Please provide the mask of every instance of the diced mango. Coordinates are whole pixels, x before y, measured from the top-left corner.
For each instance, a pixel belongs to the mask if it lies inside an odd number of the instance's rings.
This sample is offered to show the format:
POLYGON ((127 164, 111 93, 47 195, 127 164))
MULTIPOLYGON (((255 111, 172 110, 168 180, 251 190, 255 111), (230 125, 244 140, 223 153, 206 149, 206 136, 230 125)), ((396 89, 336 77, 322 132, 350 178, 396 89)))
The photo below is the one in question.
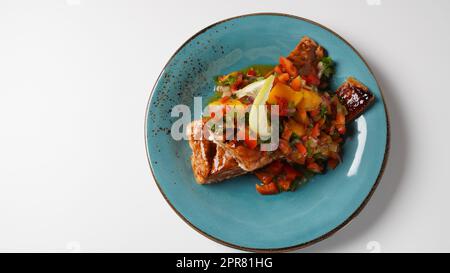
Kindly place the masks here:
POLYGON ((288 128, 292 130, 297 136, 301 137, 305 135, 306 133, 306 129, 304 125, 297 122, 293 119, 289 119, 289 120, 287 123, 288 128))
POLYGON ((300 109, 297 105, 297 111, 295 112, 294 119, 298 122, 304 125, 304 126, 308 126, 310 122, 309 118, 306 111, 304 109, 300 109))
POLYGON ((303 94, 304 93, 297 91, 293 90, 291 87, 285 84, 278 82, 272 89, 269 95, 269 97, 267 102, 270 104, 276 104, 278 103, 277 98, 281 98, 285 99, 288 103, 293 103, 291 104, 296 105, 302 100, 303 94))
POLYGON ((296 91, 300 91, 302 86, 302 81, 300 77, 301 76, 297 76, 297 77, 293 79, 290 83, 290 87, 294 89, 296 91))
POLYGON ((305 90, 307 89, 302 89, 301 93, 303 93, 303 98, 299 104, 297 105, 297 109, 301 109, 306 111, 310 111, 318 109, 322 101, 322 99, 319 94, 313 91, 305 90))

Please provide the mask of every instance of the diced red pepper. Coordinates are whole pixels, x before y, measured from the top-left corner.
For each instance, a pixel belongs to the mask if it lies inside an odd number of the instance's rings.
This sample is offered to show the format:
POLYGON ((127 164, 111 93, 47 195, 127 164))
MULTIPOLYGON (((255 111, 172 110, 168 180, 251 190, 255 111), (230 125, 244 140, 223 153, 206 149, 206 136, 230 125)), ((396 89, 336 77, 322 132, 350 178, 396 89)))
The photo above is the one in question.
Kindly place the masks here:
POLYGON ((256 189, 260 194, 264 195, 268 195, 277 194, 279 191, 277 186, 274 182, 270 182, 272 183, 262 185, 256 184, 256 189))
POLYGON ((279 75, 283 74, 285 72, 283 72, 281 67, 278 65, 274 67, 274 72, 275 72, 279 75))
POLYGON ((344 135, 346 133, 346 129, 345 125, 336 125, 337 129, 337 131, 340 133, 338 134, 344 135))
POLYGON ((291 77, 295 77, 298 75, 298 71, 294 64, 288 59, 284 57, 280 57, 279 62, 280 60, 280 64, 291 77))
POLYGON ((243 81, 243 75, 241 74, 239 74, 236 79, 234 83, 231 86, 231 91, 235 91, 239 89, 240 86, 243 81))
POLYGON ((320 133, 320 125, 318 122, 316 123, 315 124, 311 131, 311 137, 315 138, 319 137, 320 133))
POLYGON ((293 131, 286 125, 285 125, 282 133, 281 138, 286 140, 289 141, 293 133, 293 131))
POLYGON ((254 150, 257 146, 258 145, 257 140, 245 139, 245 143, 248 148, 254 150))
POLYGON ((292 153, 292 154, 288 156, 289 160, 290 160, 298 164, 303 165, 304 165, 306 160, 306 156, 304 156, 299 153, 292 153))
POLYGON ((283 73, 281 74, 277 77, 278 81, 278 82, 285 83, 285 84, 289 81, 290 77, 288 73, 283 73))
POLYGON ((280 139, 279 142, 279 147, 283 154, 287 155, 291 153, 292 152, 292 148, 290 147, 289 142, 283 139, 280 139))
POLYGON ((328 159, 327 165, 329 169, 335 169, 336 167, 339 163, 340 162, 336 159, 335 159, 329 158, 331 159, 328 159))
POLYGON ((318 110, 314 110, 310 111, 310 115, 311 117, 315 117, 319 116, 320 112, 320 110, 316 109, 318 110))
POLYGON ((256 76, 256 71, 252 68, 250 68, 247 72, 247 76, 252 77, 256 76))
POLYGON ((295 145, 300 154, 305 157, 307 154, 307 149, 301 142, 297 142, 295 145))
POLYGON ((320 85, 320 81, 318 77, 312 74, 308 74, 310 75, 303 76, 301 77, 305 80, 306 84, 311 85, 318 86, 320 85))
POLYGON ((289 112, 288 111, 289 104, 287 100, 285 98, 279 97, 278 96, 276 97, 279 108, 279 116, 287 116, 289 112))
POLYGON ((255 174, 260 181, 264 184, 268 184, 273 181, 274 175, 271 174, 265 171, 256 171, 255 174))
POLYGON ((291 88, 295 90, 296 91, 300 91, 302 86, 302 81, 300 77, 301 76, 298 76, 296 77, 292 80, 290 84, 291 88))
POLYGON ((224 104, 223 103, 227 102, 230 98, 230 96, 225 96, 221 98, 220 97, 220 101, 219 99, 220 103, 224 104))
POLYGON ((266 172, 271 174, 275 176, 275 175, 279 175, 283 169, 283 163, 279 160, 277 160, 273 162, 263 169, 266 171, 266 172))
POLYGON ((286 175, 286 179, 289 180, 293 181, 295 179, 299 176, 300 176, 300 172, 299 172, 291 166, 288 164, 284 164, 283 169, 286 175))
POLYGON ((312 171, 316 173, 321 173, 322 171, 322 167, 315 162, 311 162, 307 164, 307 169, 312 171))
POLYGON ((288 191, 292 188, 291 187, 293 180, 291 180, 279 178, 277 181, 278 187, 283 191, 288 191))

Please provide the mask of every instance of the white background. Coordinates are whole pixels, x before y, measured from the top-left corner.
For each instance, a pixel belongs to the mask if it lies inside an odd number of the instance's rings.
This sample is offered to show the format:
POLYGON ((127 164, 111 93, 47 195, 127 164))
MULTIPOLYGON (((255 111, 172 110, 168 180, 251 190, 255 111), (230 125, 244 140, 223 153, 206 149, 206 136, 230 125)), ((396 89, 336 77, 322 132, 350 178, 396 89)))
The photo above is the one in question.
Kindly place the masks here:
POLYGON ((303 251, 324 252, 347 252, 450 251, 449 99, 450 61, 450 1, 441 0, 427 1, 350 0, 336 1, 298 0, 286 1, 172 1, 43 0, 37 1, 0 0, 0 251, 69 251, 222 252, 235 251, 207 239, 190 228, 167 205, 151 178, 144 145, 144 114, 150 91, 162 68, 177 48, 194 33, 215 22, 233 16, 255 12, 284 12, 312 19, 338 32, 359 50, 372 67, 386 97, 391 119, 391 151, 387 169, 380 185, 366 209, 348 226, 332 237, 303 251))

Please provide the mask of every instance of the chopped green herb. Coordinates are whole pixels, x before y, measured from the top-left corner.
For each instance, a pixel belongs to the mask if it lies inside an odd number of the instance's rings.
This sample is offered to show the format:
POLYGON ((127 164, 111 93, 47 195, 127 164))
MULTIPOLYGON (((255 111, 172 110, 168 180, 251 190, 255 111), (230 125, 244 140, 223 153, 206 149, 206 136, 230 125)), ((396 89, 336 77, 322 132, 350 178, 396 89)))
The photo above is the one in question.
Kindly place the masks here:
POLYGON ((322 161, 328 159, 321 153, 315 153, 313 156, 313 158, 317 161, 322 161))
POLYGON ((229 75, 230 76, 228 76, 223 80, 218 82, 218 85, 225 86, 230 86, 235 83, 235 82, 237 78, 237 77, 229 75))
POLYGON ((322 75, 323 75, 328 78, 330 78, 334 72, 334 62, 331 57, 327 56, 328 57, 323 57, 320 62, 321 62, 323 67, 322 68, 323 70, 322 75))
POLYGON ((327 113, 327 107, 322 105, 321 109, 320 110, 320 116, 323 118, 325 118, 327 113))
POLYGON ((301 139, 300 136, 299 136, 294 132, 293 132, 290 139, 292 143, 293 142, 297 142, 296 141, 301 139))

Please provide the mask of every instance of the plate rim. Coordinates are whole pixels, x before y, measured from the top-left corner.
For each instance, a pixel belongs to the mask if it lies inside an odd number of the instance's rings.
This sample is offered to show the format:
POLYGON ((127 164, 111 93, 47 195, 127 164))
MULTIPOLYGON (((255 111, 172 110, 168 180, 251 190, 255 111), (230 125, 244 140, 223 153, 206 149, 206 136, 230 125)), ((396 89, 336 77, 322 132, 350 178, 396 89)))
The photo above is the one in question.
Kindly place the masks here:
POLYGON ((285 13, 271 12, 259 12, 257 13, 249 13, 227 18, 216 22, 202 29, 193 35, 182 44, 171 56, 162 69, 149 95, 146 107, 144 122, 144 139, 147 161, 154 181, 165 200, 171 208, 186 224, 199 233, 209 239, 215 242, 228 247, 243 251, 264 253, 287 252, 293 251, 309 247, 330 237, 348 225, 351 221, 355 219, 366 206, 370 200, 379 185, 385 170, 388 161, 390 149, 390 126, 388 109, 384 97, 383 92, 377 79, 370 66, 360 53, 345 39, 333 30, 321 24, 309 19, 295 15, 285 13), (318 237, 303 243, 285 247, 275 248, 255 248, 242 246, 224 241, 211 235, 197 227, 182 215, 172 204, 160 186, 155 176, 151 162, 148 146, 148 117, 151 101, 156 87, 168 65, 174 58, 187 44, 198 36, 214 26, 239 18, 256 16, 269 15, 274 16, 287 17, 307 22, 324 29, 328 31, 344 42, 363 62, 374 79, 380 92, 382 102, 384 106, 384 110, 386 119, 386 144, 382 164, 375 182, 368 194, 355 211, 345 220, 333 229, 318 237))

